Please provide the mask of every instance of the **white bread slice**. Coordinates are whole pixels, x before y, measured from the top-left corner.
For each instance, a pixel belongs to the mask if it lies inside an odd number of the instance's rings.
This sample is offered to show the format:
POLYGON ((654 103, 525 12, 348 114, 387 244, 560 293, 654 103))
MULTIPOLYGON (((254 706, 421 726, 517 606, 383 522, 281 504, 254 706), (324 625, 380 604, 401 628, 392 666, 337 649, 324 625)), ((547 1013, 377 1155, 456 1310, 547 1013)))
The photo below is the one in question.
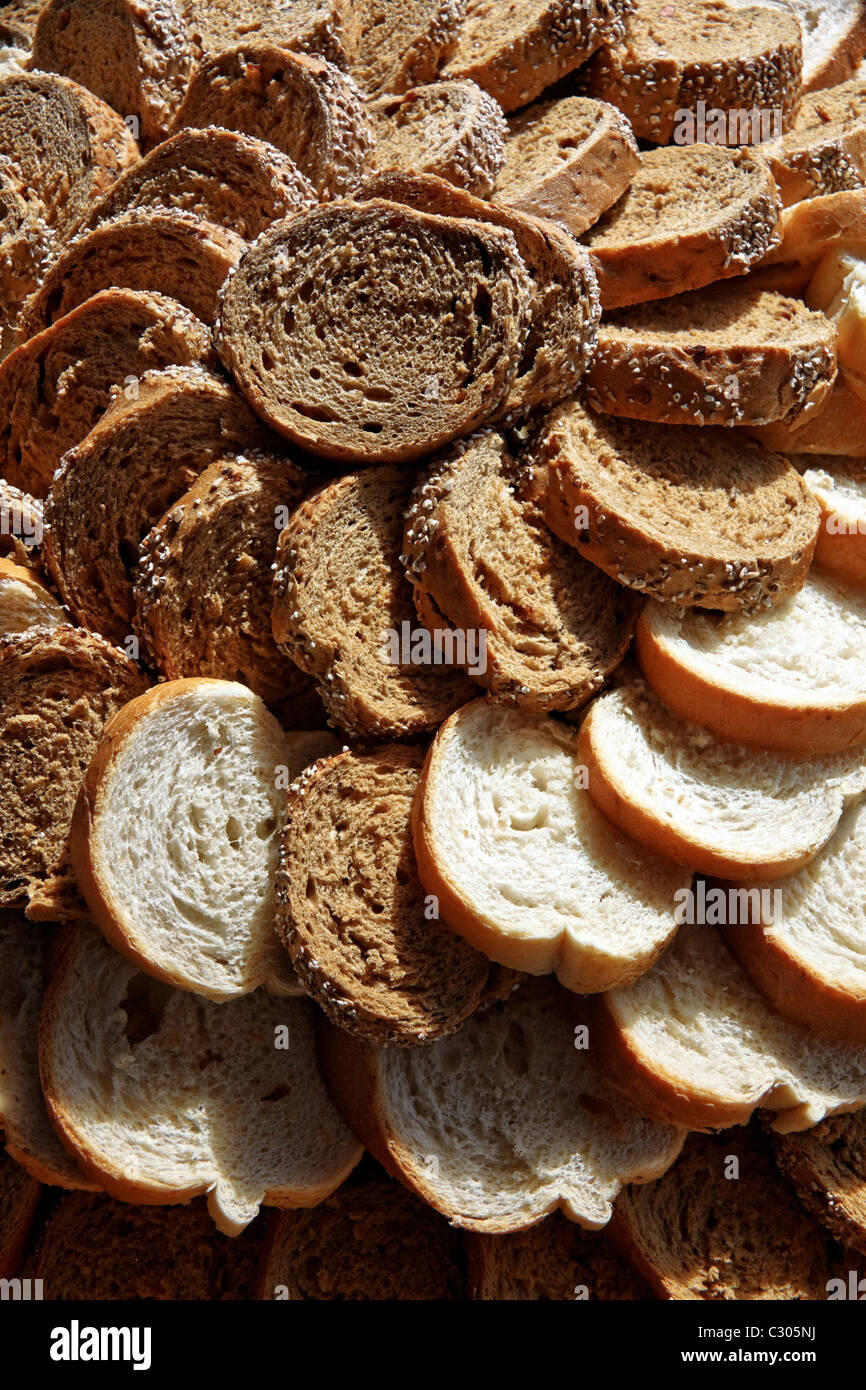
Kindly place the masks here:
POLYGON ((848 586, 831 576, 814 569, 803 589, 772 610, 752 615, 685 612, 650 601, 637 622, 636 651, 643 674, 658 697, 679 715, 723 737, 757 747, 773 748, 808 756, 837 753, 866 741, 866 591, 848 586))
POLYGON ((656 852, 703 873, 746 880, 771 880, 793 873, 814 858, 834 834, 847 803, 866 793, 866 747, 828 758, 805 760, 722 740, 667 710, 637 675, 595 700, 580 729, 577 760, 587 768, 587 788, 597 806, 619 829, 656 852))
POLYGON ((75 874, 93 917, 109 941, 142 969, 160 979, 218 1001, 239 996, 265 984, 279 994, 292 973, 274 930, 274 879, 285 810, 285 791, 289 756, 284 733, 261 699, 239 683, 202 678, 166 682, 128 704, 109 722, 89 766, 76 807, 71 835, 75 874))
POLYGON ((117 1199, 150 1205, 174 1204, 207 1192, 209 1209, 218 1229, 229 1235, 240 1233, 264 1204, 284 1207, 315 1206, 340 1185, 358 1161, 362 1152, 328 1099, 315 1057, 312 1005, 304 1000, 279 1000, 263 991, 219 1006, 142 976, 88 925, 65 931, 53 961, 40 1023, 40 1070, 49 1113, 67 1148, 102 1187, 117 1199))
MULTIPOLYGON (((821 4, 810 0, 761 0, 762 4, 792 12, 800 19, 803 35, 803 88, 807 93, 848 80, 856 71, 858 65, 866 54, 866 18, 861 0, 822 0, 821 4)), ((730 0, 736 8, 750 7, 756 0, 730 0)))
MULTIPOLYGON (((806 300, 811 307, 822 311, 833 321, 837 332, 837 354, 840 366, 844 369, 849 386, 862 396, 866 398, 866 258, 849 250, 843 249, 829 252, 819 263, 806 292, 806 300)), ((866 254, 866 244, 860 250, 866 254)), ((866 439, 862 447, 866 450, 866 439)))
POLYGON ((866 586, 866 458, 855 459, 826 455, 803 455, 792 459, 818 501, 822 511, 822 522, 815 553, 816 562, 846 582, 866 586))
POLYGON ((830 250, 856 248, 866 243, 866 188, 827 194, 802 201, 782 210, 778 226, 778 240, 760 264, 768 265, 796 262, 810 265, 818 261, 830 250))
POLYGON ((550 980, 526 982, 506 1001, 470 1019, 458 1034, 423 1048, 405 1049, 361 1044, 341 1030, 328 1027, 321 1036, 323 1062, 331 1095, 366 1147, 396 1177, 460 1228, 493 1234, 526 1229, 557 1209, 584 1228, 599 1229, 610 1219, 613 1200, 625 1182, 645 1182, 663 1173, 676 1158, 685 1136, 679 1129, 646 1121, 591 1069, 587 1050, 576 1047, 570 997, 550 980))
POLYGON ((651 972, 628 988, 613 990, 584 1004, 584 1018, 589 1028, 589 1054, 604 1075, 649 1117, 694 1129, 715 1129, 745 1123, 758 1106, 774 1112, 772 1127, 782 1133, 808 1129, 828 1115, 856 1110, 866 1104, 866 1053, 861 1045, 839 1043, 815 1034, 775 1012, 748 979, 712 925, 681 925, 675 941, 651 972))
POLYGON ((415 849, 420 877, 428 893, 437 895, 443 918, 472 944, 499 963, 537 976, 554 972, 567 988, 587 994, 633 980, 650 967, 674 933, 674 894, 690 882, 690 874, 614 831, 584 789, 571 733, 552 720, 478 700, 462 708, 443 724, 428 754, 413 813, 415 849))
POLYGON ((69 615, 32 570, 0 556, 0 632, 18 632, 32 626, 53 627, 70 625, 69 615))

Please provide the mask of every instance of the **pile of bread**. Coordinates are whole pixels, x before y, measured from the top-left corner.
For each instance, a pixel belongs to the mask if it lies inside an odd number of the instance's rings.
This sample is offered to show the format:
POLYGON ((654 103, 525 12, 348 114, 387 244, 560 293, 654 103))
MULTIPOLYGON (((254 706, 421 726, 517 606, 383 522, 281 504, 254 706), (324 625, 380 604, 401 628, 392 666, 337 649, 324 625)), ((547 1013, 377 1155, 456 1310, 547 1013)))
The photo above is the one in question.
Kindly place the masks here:
POLYGON ((684 0, 12 0, 0 31, 0 869, 0 1275, 41 1278, 48 1298, 815 1299, 858 1296, 866 1239, 866 81, 866 9, 858 2, 684 0))

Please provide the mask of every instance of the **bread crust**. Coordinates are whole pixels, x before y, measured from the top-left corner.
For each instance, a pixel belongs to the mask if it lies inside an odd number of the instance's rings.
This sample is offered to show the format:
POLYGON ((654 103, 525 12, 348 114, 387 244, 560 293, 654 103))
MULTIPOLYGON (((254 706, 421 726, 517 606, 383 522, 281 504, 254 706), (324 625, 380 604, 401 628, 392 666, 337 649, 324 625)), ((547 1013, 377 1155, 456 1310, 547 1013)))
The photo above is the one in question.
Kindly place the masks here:
POLYGON ((862 457, 866 446, 866 400, 860 392, 853 389, 843 367, 829 394, 814 412, 803 417, 787 418, 766 425, 749 427, 749 431, 766 449, 788 454, 832 454, 849 457, 862 457))
POLYGON ((491 196, 504 160, 507 129, 503 116, 495 101, 473 83, 464 80, 414 88, 399 96, 390 95, 368 104, 377 142, 373 159, 378 169, 409 168, 415 173, 436 175, 480 198, 491 196))
POLYGON ((761 266, 794 263, 811 265, 818 261, 830 250, 856 247, 866 241, 866 188, 826 194, 807 199, 782 210, 776 239, 763 258, 761 266))
POLYGON ((855 1114, 831 1117, 809 1132, 789 1135, 773 1134, 775 1156, 780 1169, 794 1187, 801 1201, 840 1242, 866 1255, 866 1171, 863 1164, 863 1125, 864 1111, 855 1114))

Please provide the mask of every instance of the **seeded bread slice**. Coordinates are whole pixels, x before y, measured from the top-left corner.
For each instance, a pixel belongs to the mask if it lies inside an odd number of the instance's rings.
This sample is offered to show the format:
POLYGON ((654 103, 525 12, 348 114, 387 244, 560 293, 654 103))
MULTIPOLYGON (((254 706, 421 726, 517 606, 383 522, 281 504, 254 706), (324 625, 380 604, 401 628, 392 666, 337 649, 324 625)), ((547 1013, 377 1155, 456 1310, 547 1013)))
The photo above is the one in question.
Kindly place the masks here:
POLYGON ((698 434, 686 427, 652 425, 592 415, 576 402, 556 408, 546 419, 534 453, 540 467, 547 470, 547 519, 554 532, 622 584, 664 601, 703 608, 737 610, 773 606, 801 588, 809 571, 821 517, 811 493, 787 460, 718 430, 698 434))
POLYGON ((18 322, 23 304, 37 289, 57 248, 57 234, 44 218, 44 207, 39 198, 25 188, 11 165, 0 163, 0 361, 8 354, 18 341, 18 322))
POLYGON ((7 557, 20 566, 39 570, 41 562, 40 552, 44 531, 43 508, 41 500, 34 498, 0 478, 0 556, 7 557))
POLYGON ((41 1185, 34 1179, 16 1162, 0 1149, 0 1279, 14 1278, 19 1276, 42 1193, 41 1185))
POLYGON ((795 129, 805 131, 823 124, 832 124, 839 121, 858 125, 866 116, 866 77, 858 75, 844 82, 812 91, 802 99, 795 122, 795 129))
POLYGON ((351 64, 351 73, 363 91, 373 97, 386 93, 401 93, 413 87, 434 82, 444 61, 453 54, 466 7, 466 0, 354 0, 360 31, 356 55, 351 64))
POLYGON ((0 555, 0 632, 5 633, 22 631, 32 626, 51 627, 69 625, 69 616, 31 568, 18 565, 0 555))
POLYGON ((438 217, 379 200, 362 204, 342 202, 320 208, 269 228, 246 254, 227 285, 221 313, 218 344, 221 357, 254 409, 280 432, 312 453, 352 463, 412 461, 474 429, 503 404, 518 371, 530 328, 531 283, 511 231, 466 219, 438 217))
POLYGON ((792 421, 782 420, 758 427, 750 427, 750 433, 767 449, 789 454, 834 454, 845 457, 861 457, 866 446, 866 397, 863 386, 850 377, 843 367, 839 372, 831 393, 815 412, 792 421))
MULTIPOLYGON (((803 28, 804 62, 803 80, 805 92, 813 92, 852 77, 866 54, 866 21, 860 0, 828 0, 818 5, 811 0, 762 0, 770 5, 795 13, 803 28)), ((752 4, 754 0, 733 0, 734 5, 752 4)))
POLYGON ((430 86, 414 88, 399 96, 386 96, 369 105, 376 141, 374 161, 378 169, 397 169, 413 173, 437 175, 483 199, 491 194, 503 163, 507 128, 501 110, 495 100, 470 81, 443 81, 430 86))
POLYGON ((627 119, 611 105, 580 97, 569 97, 537 104, 510 119, 504 166, 497 180, 496 200, 516 210, 550 219, 575 237, 583 235, 626 191, 640 163, 639 151, 627 119))
POLYGON ((355 0, 244 0, 240 6, 236 0, 181 0, 187 29, 200 58, 213 56, 241 42, 265 41, 298 51, 319 56, 344 68, 356 52, 358 39, 358 18, 355 12, 355 0))
POLYGON ((414 478, 396 467, 384 467, 345 476, 310 495, 292 515, 278 542, 274 588, 273 634, 281 649, 299 666, 314 677, 332 722, 356 736, 405 737, 431 731, 475 692, 464 672, 435 661, 435 652, 420 652, 421 662, 412 660, 413 613, 412 592, 399 566, 405 514, 414 478), (389 635, 410 650, 389 651, 389 635))
POLYGON ((866 182, 866 115, 857 120, 845 119, 793 131, 767 146, 765 151, 783 203, 786 207, 806 199, 862 188, 866 182))
POLYGON ((866 586, 866 459, 847 459, 829 455, 796 455, 792 461, 803 474, 804 480, 817 499, 822 511, 822 520, 815 555, 816 562, 848 583, 866 586))
POLYGON ((775 1154, 779 1167, 795 1188, 802 1202, 839 1241, 866 1254, 866 1111, 862 1110, 852 1114, 831 1117, 805 1134, 774 1136, 775 1154))
POLYGON ((763 258, 778 242, 779 199, 770 168, 759 152, 704 145, 663 147, 644 154, 629 188, 584 237, 599 279, 603 308, 608 309, 662 298, 744 273, 763 258))
POLYGON ((485 1301, 570 1301, 581 1300, 624 1301, 647 1300, 653 1296, 648 1286, 617 1254, 606 1233, 586 1232, 556 1212, 525 1232, 497 1236, 466 1234, 468 1276, 471 1299, 485 1301))

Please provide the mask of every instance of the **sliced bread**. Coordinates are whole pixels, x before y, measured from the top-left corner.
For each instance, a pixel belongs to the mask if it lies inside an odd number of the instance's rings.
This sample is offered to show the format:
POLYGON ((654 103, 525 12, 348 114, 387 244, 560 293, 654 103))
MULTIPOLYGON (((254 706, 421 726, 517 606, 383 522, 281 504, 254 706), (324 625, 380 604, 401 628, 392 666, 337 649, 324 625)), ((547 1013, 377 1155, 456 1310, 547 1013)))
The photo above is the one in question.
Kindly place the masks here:
POLYGON ((34 626, 51 628, 70 624, 68 614, 37 575, 32 568, 19 565, 0 555, 0 633, 19 632, 34 626))
POLYGON ((358 40, 357 0, 243 0, 242 5, 236 0, 181 0, 187 29, 200 57, 216 55, 242 41, 261 40, 282 45, 293 50, 320 56, 344 68, 356 53, 358 40))
POLYGON ((816 411, 792 421, 782 420, 758 427, 749 426, 749 432, 768 450, 789 454, 834 454, 845 457, 861 457, 866 443, 866 378, 861 378, 854 389, 855 378, 850 378, 845 368, 841 367, 830 394, 816 411))
POLYGON ((824 312, 832 321, 837 333, 837 349, 840 366, 844 373, 845 387, 866 399, 866 242, 855 252, 838 250, 829 252, 819 263, 805 293, 807 303, 813 308, 824 312))
POLYGON ((866 1254, 866 1110, 830 1118, 806 1133, 774 1136, 775 1154, 779 1167, 793 1185, 804 1204, 838 1240, 866 1254))
POLYGON ((795 130, 806 130, 825 124, 832 124, 838 121, 860 123, 866 115, 866 77, 858 75, 846 81, 811 92, 802 99, 795 123, 795 130))
POLYGON ((804 200, 862 188, 866 182, 866 116, 858 120, 844 119, 792 131, 767 146, 765 151, 783 203, 786 207, 804 200))
POLYGON ((40 549, 44 534, 43 503, 0 477, 0 555, 23 567, 39 569, 40 565, 40 549))
POLYGON ((822 511, 822 522, 815 554, 816 561, 847 583, 866 585, 866 459, 849 459, 826 455, 804 455, 793 459, 803 474, 804 480, 817 499, 822 511))
MULTIPOLYGON (((803 86, 808 93, 851 78, 866 54, 866 21, 860 0, 828 0, 816 5, 812 0, 761 0, 765 4, 792 12, 801 22, 803 33, 803 86)), ((731 0, 736 5, 752 5, 755 0, 731 0)))
POLYGON ((42 1194, 42 1186, 16 1162, 0 1149, 0 1279, 15 1278, 19 1276, 42 1194))
POLYGON ((861 248, 866 241, 866 189, 856 189, 809 198, 782 210, 774 243, 768 247, 763 263, 767 265, 798 263, 812 266, 830 251, 861 248))
POLYGON ((652 1297, 649 1287, 617 1254, 606 1233, 587 1232, 557 1212, 534 1227, 508 1235, 466 1235, 470 1297, 482 1301, 625 1301, 646 1300, 652 1297))
POLYGON ((369 106, 376 142, 374 161, 378 169, 397 169, 413 173, 437 175, 483 199, 491 194, 503 163, 507 128, 502 112, 495 100, 471 81, 443 81, 433 85, 413 88, 401 95, 384 96, 369 106))
POLYGON ((350 65, 352 75, 364 92, 373 97, 386 93, 401 93, 413 87, 434 82, 444 62, 454 52, 466 7, 466 0, 355 0, 359 31, 357 51, 350 65))

